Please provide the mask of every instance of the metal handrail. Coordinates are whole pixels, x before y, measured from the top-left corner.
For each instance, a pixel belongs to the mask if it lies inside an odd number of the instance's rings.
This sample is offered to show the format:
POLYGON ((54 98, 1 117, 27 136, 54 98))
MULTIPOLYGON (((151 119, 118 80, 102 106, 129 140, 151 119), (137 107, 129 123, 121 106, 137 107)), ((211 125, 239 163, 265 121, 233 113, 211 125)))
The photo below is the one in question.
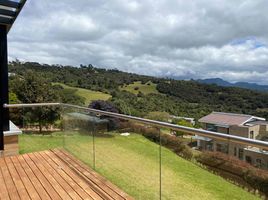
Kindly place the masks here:
POLYGON ((4 104, 4 108, 27 108, 31 107, 29 108, 34 107, 45 107, 50 106, 48 107, 53 106, 60 106, 63 104, 61 103, 31 103, 27 104, 4 104))
POLYGON ((59 106, 67 108, 73 108, 83 110, 94 113, 102 115, 107 116, 133 121, 158 127, 161 128, 167 128, 175 131, 179 131, 187 133, 193 135, 198 135, 214 139, 236 143, 243 145, 252 146, 260 148, 268 151, 268 142, 241 137, 238 136, 221 133, 199 129, 182 126, 168 123, 167 122, 163 122, 147 119, 116 113, 105 111, 74 105, 70 104, 58 103, 35 103, 33 104, 5 104, 4 107, 7 108, 19 108, 36 107, 59 106))

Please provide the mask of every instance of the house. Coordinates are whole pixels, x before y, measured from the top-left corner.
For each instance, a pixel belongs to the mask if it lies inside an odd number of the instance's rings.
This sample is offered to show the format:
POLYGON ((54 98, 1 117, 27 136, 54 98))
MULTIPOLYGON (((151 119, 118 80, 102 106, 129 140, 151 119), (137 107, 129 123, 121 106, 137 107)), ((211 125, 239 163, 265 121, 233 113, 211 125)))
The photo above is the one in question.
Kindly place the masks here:
MULTIPOLYGON (((268 122, 263 118, 258 117, 250 115, 239 114, 218 112, 213 112, 206 116, 205 116, 198 120, 202 125, 203 129, 216 132, 238 136, 256 140, 265 140, 268 135, 268 122)), ((234 156, 249 163, 259 167, 268 169, 268 152, 258 148, 229 142, 202 137, 198 135, 194 137, 197 139, 197 145, 200 150, 215 151, 221 152, 230 155, 234 156)))

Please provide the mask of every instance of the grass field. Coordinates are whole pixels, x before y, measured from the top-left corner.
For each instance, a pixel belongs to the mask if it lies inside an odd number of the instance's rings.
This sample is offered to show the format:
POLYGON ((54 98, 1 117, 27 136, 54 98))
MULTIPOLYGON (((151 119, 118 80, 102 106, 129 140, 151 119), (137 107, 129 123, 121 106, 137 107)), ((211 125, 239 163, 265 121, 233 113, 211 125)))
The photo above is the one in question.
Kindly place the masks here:
POLYGON ((96 91, 89 90, 81 88, 67 86, 67 85, 60 83, 54 83, 60 85, 65 88, 70 89, 75 89, 76 91, 75 93, 79 96, 83 97, 85 100, 85 105, 89 105, 91 101, 98 100, 107 100, 112 97, 111 96, 111 95, 96 91))
POLYGON ((122 90, 124 90, 132 93, 137 95, 139 92, 139 91, 146 95, 147 94, 153 93, 157 94, 159 93, 156 88, 157 85, 151 82, 149 82, 145 84, 143 84, 139 81, 135 82, 133 84, 121 86, 119 89, 122 90), (135 90, 135 88, 138 88, 138 90, 135 90))
MULTIPOLYGON (((117 185, 125 191, 137 199, 159 199, 159 146, 153 143, 141 136, 136 134, 132 134, 128 137, 124 137, 114 133, 114 137, 96 137, 95 140, 96 169, 95 170, 117 185)), ((245 200, 252 199, 257 199, 257 197, 226 181, 220 177, 213 174, 199 167, 194 164, 179 157, 172 152, 165 148, 162 148, 162 199, 227 199, 241 199, 245 200)), ((93 168, 93 137, 70 133, 70 135, 64 137, 58 133, 51 136, 21 135, 19 139, 20 149, 20 153, 24 153, 37 151, 64 146, 69 151, 75 156, 93 168)))

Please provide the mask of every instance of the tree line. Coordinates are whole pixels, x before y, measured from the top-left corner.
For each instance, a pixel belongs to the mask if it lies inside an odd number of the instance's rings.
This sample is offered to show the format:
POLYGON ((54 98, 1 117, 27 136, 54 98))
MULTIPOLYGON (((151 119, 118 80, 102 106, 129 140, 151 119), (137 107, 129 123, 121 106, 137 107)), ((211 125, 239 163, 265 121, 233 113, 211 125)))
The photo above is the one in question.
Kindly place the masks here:
MULTIPOLYGON (((70 86, 99 91, 111 94, 112 98, 108 100, 117 108, 120 113, 143 117, 147 116, 151 112, 166 112, 172 115, 190 117, 197 119, 213 111, 241 113, 256 115, 262 117, 268 118, 268 93, 233 87, 223 87, 215 85, 202 84, 192 80, 188 81, 159 78, 123 72, 116 69, 104 69, 95 67, 91 65, 78 67, 55 65, 51 65, 29 62, 23 63, 19 61, 14 61, 9 64, 9 71, 17 75, 10 77, 10 99, 14 102, 32 103, 49 102, 60 102, 80 105, 84 105, 84 99, 76 95, 74 89, 67 89, 52 83, 62 83, 70 86), (120 86, 132 83, 136 81, 141 81, 143 85, 150 81, 157 84, 157 90, 161 93, 157 94, 149 94, 145 95, 140 92, 136 95, 126 91, 119 90, 120 86)), ((40 120, 35 116, 29 116, 29 119, 33 119, 40 120)), ((51 122, 56 119, 56 114, 54 119, 50 119, 51 122)))

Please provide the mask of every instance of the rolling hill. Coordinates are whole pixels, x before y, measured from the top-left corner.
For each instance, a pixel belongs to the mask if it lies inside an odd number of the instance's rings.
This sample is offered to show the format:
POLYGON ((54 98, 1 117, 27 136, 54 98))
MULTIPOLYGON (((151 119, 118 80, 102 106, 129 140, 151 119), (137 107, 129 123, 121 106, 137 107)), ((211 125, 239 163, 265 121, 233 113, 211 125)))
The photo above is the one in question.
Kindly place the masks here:
POLYGON ((210 79, 201 79, 197 80, 198 82, 206 84, 215 84, 219 86, 230 87, 236 87, 248 89, 259 91, 261 91, 268 92, 268 85, 261 85, 254 83, 245 82, 241 82, 231 83, 222 79, 218 78, 212 78, 210 79))
POLYGON ((71 87, 61 83, 54 83, 54 85, 61 85, 63 88, 68 89, 73 89, 75 90, 75 94, 83 98, 85 102, 85 105, 88 106, 92 101, 97 100, 107 100, 112 97, 111 96, 111 95, 103 93, 103 92, 94 91, 86 89, 75 87, 71 87))

